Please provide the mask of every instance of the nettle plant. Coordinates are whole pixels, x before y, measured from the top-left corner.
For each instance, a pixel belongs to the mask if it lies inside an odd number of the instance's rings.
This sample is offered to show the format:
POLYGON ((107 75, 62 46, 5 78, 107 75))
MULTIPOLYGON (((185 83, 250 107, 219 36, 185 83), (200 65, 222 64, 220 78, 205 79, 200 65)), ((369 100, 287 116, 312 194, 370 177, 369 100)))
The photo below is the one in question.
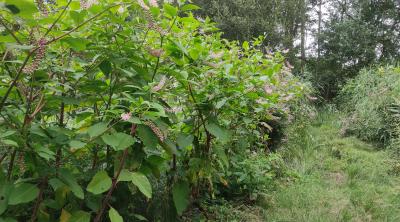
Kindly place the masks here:
POLYGON ((141 213, 122 212, 115 206, 127 196, 140 194, 151 203, 153 184, 161 178, 167 178, 164 189, 168 191, 178 215, 182 214, 191 202, 202 194, 214 195, 216 183, 229 186, 225 173, 237 153, 245 149, 263 149, 271 129, 267 123, 277 113, 288 113, 288 104, 303 96, 304 86, 290 74, 290 68, 284 65, 284 58, 279 54, 265 54, 260 50, 263 38, 241 44, 224 40, 212 22, 194 17, 191 11, 199 8, 182 0, 174 4, 154 1, 111 0, 105 1, 81 0, 34 1, 28 0, 7 0, 0 3, 0 46, 1 50, 0 85, 0 219, 8 221, 123 221, 121 216, 145 220, 141 213), (128 188, 123 196, 115 194, 124 183, 128 188))

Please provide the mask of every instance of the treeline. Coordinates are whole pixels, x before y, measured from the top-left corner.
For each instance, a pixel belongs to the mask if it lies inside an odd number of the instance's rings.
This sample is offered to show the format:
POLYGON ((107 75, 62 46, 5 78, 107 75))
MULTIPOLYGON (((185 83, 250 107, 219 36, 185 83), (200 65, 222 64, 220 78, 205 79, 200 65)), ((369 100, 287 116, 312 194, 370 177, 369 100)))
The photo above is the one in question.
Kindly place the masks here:
POLYGON ((224 32, 224 37, 243 41, 255 36, 266 35, 264 45, 269 49, 289 50, 286 55, 291 64, 295 66, 295 72, 300 73, 312 81, 314 85, 320 92, 322 97, 329 99, 336 96, 338 89, 347 79, 355 76, 362 68, 373 64, 390 62, 400 58, 400 2, 393 0, 371 1, 361 0, 231 0, 195 0, 194 2, 203 8, 197 15, 201 17, 209 16, 218 23, 218 27, 224 32))

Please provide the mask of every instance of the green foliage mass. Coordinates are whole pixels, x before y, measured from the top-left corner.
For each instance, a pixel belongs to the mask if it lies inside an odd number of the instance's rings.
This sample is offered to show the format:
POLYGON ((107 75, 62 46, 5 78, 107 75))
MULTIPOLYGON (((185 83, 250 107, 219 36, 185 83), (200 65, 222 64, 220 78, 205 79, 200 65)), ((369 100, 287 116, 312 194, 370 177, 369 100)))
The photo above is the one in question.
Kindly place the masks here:
POLYGON ((341 91, 339 99, 348 115, 343 121, 343 132, 354 134, 367 141, 379 142, 383 145, 395 145, 400 137, 399 131, 400 121, 400 68, 395 66, 383 66, 374 68, 362 70, 358 76, 347 83, 341 91))
POLYGON ((267 122, 280 115, 282 123, 290 111, 290 105, 302 98, 307 89, 284 64, 282 54, 264 54, 260 49, 263 38, 241 43, 224 39, 210 20, 197 20, 190 11, 198 7, 181 0, 176 4, 159 4, 155 1, 133 1, 123 0, 97 1, 76 0, 38 1, 28 0, 14 1, 8 0, 0 4, 1 20, 0 113, 0 217, 13 221, 105 221, 108 215, 110 221, 167 219, 166 214, 173 221, 201 196, 213 197, 219 194, 217 187, 230 186, 240 175, 230 176, 229 166, 239 167, 240 158, 233 158, 242 152, 250 149, 255 152, 266 150, 271 128, 267 122), (148 212, 156 204, 161 204, 167 211, 156 210, 148 212), (165 202, 158 202, 152 198, 165 198, 165 202), (31 192, 18 192, 22 188, 31 192))
POLYGON ((373 64, 396 61, 400 58, 400 32, 400 1, 387 0, 377 1, 354 0, 210 0, 193 0, 203 8, 194 13, 203 18, 209 17, 218 22, 217 27, 220 28, 226 38, 244 41, 262 35, 266 36, 263 43, 267 49, 279 49, 287 51, 288 61, 295 66, 293 71, 309 78, 315 87, 325 99, 332 99, 337 95, 341 87, 348 79, 356 76, 361 69, 373 64))
POLYGON ((263 41, 263 45, 272 50, 281 49, 286 49, 290 51, 287 56, 291 63, 296 63, 296 55, 301 49, 296 45, 295 40, 300 36, 300 23, 304 20, 308 19, 306 14, 307 8, 307 2, 303 0, 282 0, 278 1, 264 0, 194 0, 195 3, 201 6, 201 9, 194 13, 202 18, 208 17, 217 22, 217 27, 221 29, 225 38, 243 41, 254 38, 261 35, 265 36, 265 40, 263 41))
POLYGON ((310 73, 315 87, 318 88, 322 96, 329 99, 335 97, 347 80, 358 75, 361 69, 377 64, 392 62, 400 60, 400 33, 396 30, 400 30, 400 2, 390 0, 376 1, 354 0, 334 1, 325 1, 325 8, 331 7, 327 21, 322 24, 321 31, 317 37, 316 45, 320 55, 316 58, 309 58, 307 64, 309 68, 312 72, 310 73))
POLYGON ((241 0, 229 0, 225 1, 219 0, 213 0, 209 1, 201 0, 195 0, 196 4, 200 5, 201 9, 195 13, 205 16, 209 16, 219 23, 216 25, 224 31, 224 36, 230 39, 235 39, 243 41, 261 35, 265 34, 268 36, 266 40, 267 44, 273 46, 278 46, 280 43, 285 42, 287 47, 292 44, 293 39, 296 35, 298 30, 295 27, 301 19, 303 11, 298 9, 305 9, 304 1, 300 0, 290 1, 278 1, 256 0, 245 1, 241 0))
MULTIPOLYGON (((344 137, 340 134, 341 128, 340 119, 343 114, 333 106, 327 106, 322 109, 311 119, 299 119, 286 128, 287 137, 286 142, 282 143, 278 152, 284 159, 285 167, 281 169, 287 174, 275 186, 267 181, 261 181, 265 186, 260 186, 257 195, 250 199, 245 199, 241 196, 234 199, 218 199, 201 204, 202 209, 186 221, 199 221, 203 220, 216 221, 247 221, 251 222, 272 221, 297 221, 306 222, 313 221, 395 221, 399 220, 400 212, 397 206, 400 202, 399 196, 400 192, 399 188, 400 176, 399 160, 395 158, 390 150, 379 149, 353 136, 344 137)), ((261 175, 267 166, 274 165, 269 161, 263 161, 264 157, 260 156, 244 160, 243 171, 247 171, 247 166, 251 166, 253 176, 258 174, 259 182, 266 177, 261 175)), ((251 184, 248 179, 245 183, 251 184)), ((276 170, 272 172, 280 172, 276 170)))

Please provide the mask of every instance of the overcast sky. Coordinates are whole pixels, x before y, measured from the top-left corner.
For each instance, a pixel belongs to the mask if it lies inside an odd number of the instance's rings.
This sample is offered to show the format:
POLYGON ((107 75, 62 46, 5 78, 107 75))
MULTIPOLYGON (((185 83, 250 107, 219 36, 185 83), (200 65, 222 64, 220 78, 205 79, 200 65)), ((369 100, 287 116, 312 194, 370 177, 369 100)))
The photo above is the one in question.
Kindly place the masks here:
MULTIPOLYGON (((316 51, 314 47, 312 47, 315 42, 315 38, 317 33, 318 27, 318 10, 319 10, 318 6, 316 6, 312 8, 308 14, 311 20, 316 21, 314 22, 313 22, 311 27, 309 26, 305 26, 307 27, 306 34, 306 55, 315 55, 316 51)), ((323 3, 321 9, 322 7, 322 25, 329 17, 329 11, 334 9, 326 3, 323 3)), ((300 44, 300 39, 298 39, 294 42, 295 46, 299 46, 300 44)))

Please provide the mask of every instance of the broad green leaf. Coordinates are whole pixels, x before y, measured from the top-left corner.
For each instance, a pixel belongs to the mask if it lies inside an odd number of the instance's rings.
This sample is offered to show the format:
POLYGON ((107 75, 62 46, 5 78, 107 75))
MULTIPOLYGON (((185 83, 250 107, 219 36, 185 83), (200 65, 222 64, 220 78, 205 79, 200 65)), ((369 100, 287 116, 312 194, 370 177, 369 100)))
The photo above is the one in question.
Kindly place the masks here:
POLYGON ((189 188, 189 184, 185 181, 180 181, 176 183, 175 183, 172 190, 174 204, 178 214, 180 215, 185 211, 189 204, 189 193, 190 195, 189 188))
POLYGON ((134 217, 141 221, 149 221, 143 216, 138 214, 134 214, 134 217))
POLYGON ((166 139, 160 144, 165 150, 169 155, 178 154, 176 147, 176 143, 172 142, 171 140, 167 138, 168 139, 166 139))
POLYGON ((184 149, 189 146, 192 145, 193 139, 194 139, 193 135, 189 135, 180 133, 179 135, 178 133, 177 140, 178 146, 182 149, 184 149))
POLYGON ((38 124, 32 124, 32 127, 30 129, 30 133, 46 138, 48 138, 48 137, 42 127, 38 124))
POLYGON ((125 182, 130 181, 135 185, 136 185, 141 192, 147 197, 150 198, 152 193, 151 185, 150 184, 148 180, 144 175, 140 173, 136 173, 128 171, 127 169, 123 169, 120 174, 119 179, 118 177, 118 182, 123 181, 125 182))
POLYGON ((196 10, 200 9, 200 7, 196 5, 192 4, 187 4, 183 6, 182 6, 181 10, 184 11, 189 11, 196 10))
POLYGON ((12 13, 16 14, 18 16, 29 19, 34 17, 33 16, 33 15, 38 12, 36 5, 32 2, 34 1, 22 0, 17 0, 19 1, 13 0, 6 0, 7 8, 12 11, 12 13))
POLYGON ((66 43, 73 49, 77 51, 81 51, 86 49, 86 44, 87 46, 88 42, 86 39, 80 38, 68 37, 61 40, 61 41, 66 43))
POLYGON ((47 160, 47 161, 52 160, 56 159, 55 158, 55 153, 47 147, 43 146, 39 146, 41 145, 33 147, 36 149, 34 151, 41 157, 47 160))
POLYGON ((228 157, 227 157, 224 149, 223 146, 216 146, 216 148, 215 146, 213 150, 217 155, 218 159, 220 159, 226 167, 229 166, 229 162, 228 157))
POLYGON ((178 11, 177 8, 167 3, 164 4, 164 9, 167 14, 172 17, 176 16, 178 11))
POLYGON ((100 63, 99 67, 102 72, 107 76, 111 73, 112 68, 112 64, 109 62, 111 61, 105 60, 104 61, 100 63))
POLYGON ((51 187, 52 187, 54 191, 62 187, 66 186, 66 184, 65 184, 60 180, 57 178, 53 178, 49 180, 49 183, 51 187))
POLYGON ((224 106, 227 101, 227 99, 223 99, 219 101, 218 101, 215 106, 216 109, 219 109, 224 106))
POLYGON ((38 211, 37 220, 39 222, 50 222, 50 215, 47 211, 45 207, 44 209, 42 209, 38 211))
POLYGON ((4 138, 12 135, 16 133, 16 131, 10 130, 8 131, 7 131, 3 133, 1 133, 0 138, 4 138))
POLYGON ((119 214, 114 208, 110 207, 109 213, 109 217, 111 222, 123 222, 123 219, 119 214))
POLYGON ((83 22, 85 18, 86 14, 87 16, 87 11, 85 10, 83 10, 79 12, 77 11, 70 11, 70 16, 74 21, 77 24, 79 24, 83 22))
POLYGON ((107 174, 108 173, 104 171, 100 171, 96 173, 96 174, 92 179, 88 185, 86 190, 94 194, 100 194, 106 191, 110 188, 112 184, 112 180, 111 179, 107 174))
POLYGON ((55 200, 59 208, 63 207, 65 204, 67 200, 67 195, 70 191, 70 189, 65 185, 55 190, 55 200))
POLYGON ((79 141, 75 140, 71 140, 69 144, 71 148, 75 149, 79 149, 84 147, 85 145, 86 147, 86 143, 79 141))
POLYGON ((249 42, 245 41, 244 41, 242 45, 243 49, 247 50, 245 51, 249 50, 249 42))
POLYGON ((106 123, 101 123, 103 122, 99 123, 98 123, 88 128, 87 131, 90 137, 92 137, 92 138, 100 135, 104 133, 107 129, 108 128, 106 123))
POLYGON ((3 7, 7 9, 13 14, 16 14, 20 12, 20 10, 14 5, 8 4, 2 5, 4 4, 0 4, 1 7, 5 6, 3 7))
MULTIPOLYGON (((7 182, 3 181, 4 182, 0 181, 0 215, 6 211, 8 204, 10 191, 12 190, 12 185, 7 182)), ((1 167, 0 169, 1 171, 1 167)))
POLYGON ((135 117, 132 117, 128 120, 126 121, 132 123, 137 124, 142 124, 141 120, 139 118, 135 117))
POLYGON ((11 191, 8 202, 9 205, 15 205, 29 202, 33 200, 37 197, 39 193, 39 189, 34 185, 26 183, 22 183, 14 186, 14 187, 11 191))
POLYGON ((149 127, 144 125, 139 125, 137 128, 137 133, 139 137, 146 147, 151 148, 156 148, 158 143, 158 139, 157 137, 149 127))
POLYGON ((15 141, 7 139, 2 139, 4 140, 0 140, 0 144, 4 144, 8 146, 18 147, 18 145, 15 141))
POLYGON ((124 182, 131 181, 132 175, 131 176, 132 172, 128 171, 130 170, 124 169, 120 172, 120 174, 118 178, 118 182, 122 181, 124 182))
POLYGON ((90 217, 91 219, 90 213, 88 213, 84 211, 76 211, 78 212, 74 212, 69 219, 68 222, 90 222, 90 217))
POLYGON ((200 55, 200 51, 194 48, 190 50, 189 53, 190 57, 194 60, 197 60, 198 59, 200 55))
POLYGON ((107 144, 114 148, 114 150, 118 151, 119 150, 123 150, 131 146, 135 143, 135 141, 133 137, 127 134, 118 132, 119 133, 108 134, 104 134, 102 137, 103 141, 107 144))
POLYGON ((84 199, 84 194, 83 190, 77 182, 75 178, 71 172, 66 169, 60 169, 59 172, 59 176, 62 182, 63 182, 68 186, 75 196, 81 199, 84 199))
POLYGON ((131 180, 134 185, 138 187, 138 188, 147 198, 151 198, 152 194, 152 188, 150 183, 146 176, 141 173, 137 172, 135 172, 131 174, 131 180))
POLYGON ((67 211, 63 209, 62 210, 60 217, 59 222, 68 222, 70 219, 72 215, 67 211))
POLYGON ((164 167, 166 163, 166 159, 165 159, 162 157, 158 155, 152 155, 148 157, 147 157, 146 161, 152 166, 160 169, 160 168, 164 167))
POLYGON ((221 127, 214 123, 210 123, 206 125, 206 129, 213 135, 219 139, 222 143, 225 143, 229 141, 230 139, 230 135, 229 131, 221 127))

